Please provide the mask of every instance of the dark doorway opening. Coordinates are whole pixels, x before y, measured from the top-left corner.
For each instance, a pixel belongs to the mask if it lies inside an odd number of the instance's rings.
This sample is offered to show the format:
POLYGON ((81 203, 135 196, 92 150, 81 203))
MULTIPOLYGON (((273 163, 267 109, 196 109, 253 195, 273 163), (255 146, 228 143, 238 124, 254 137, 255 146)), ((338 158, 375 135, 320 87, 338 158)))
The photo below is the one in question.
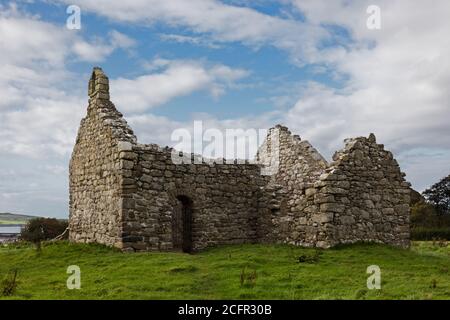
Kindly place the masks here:
POLYGON ((173 214, 172 228, 173 246, 175 250, 181 250, 184 252, 188 253, 192 252, 192 201, 189 197, 183 196, 177 196, 178 203, 173 214))

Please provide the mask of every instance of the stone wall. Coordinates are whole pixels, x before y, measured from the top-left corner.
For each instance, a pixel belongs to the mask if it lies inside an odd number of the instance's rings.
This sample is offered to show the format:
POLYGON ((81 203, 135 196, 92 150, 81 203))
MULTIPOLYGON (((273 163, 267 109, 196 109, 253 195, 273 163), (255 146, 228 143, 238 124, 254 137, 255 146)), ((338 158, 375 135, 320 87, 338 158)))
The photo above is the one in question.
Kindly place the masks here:
POLYGON ((317 208, 320 222, 326 230, 326 239, 323 245, 330 246, 340 243, 349 243, 361 241, 367 241, 385 243, 403 247, 409 247, 410 231, 409 227, 410 209, 410 184, 404 180, 404 176, 391 152, 384 150, 383 144, 377 144, 375 136, 371 133, 368 138, 363 137, 347 139, 345 147, 334 155, 333 161, 311 190, 307 190, 307 203, 313 203, 317 208))
POLYGON ((81 122, 76 142, 70 163, 70 185, 69 216, 70 240, 78 242, 96 242, 120 247, 122 240, 122 193, 123 173, 119 165, 119 150, 125 144, 136 143, 136 138, 120 114, 109 100, 108 79, 100 69, 94 69, 89 86, 89 103, 87 115, 81 122))
POLYGON ((172 162, 174 150, 153 145, 138 144, 135 135, 109 99, 109 82, 101 69, 95 67, 89 85, 89 105, 87 115, 81 122, 70 165, 70 240, 78 242, 96 242, 114 246, 127 250, 179 250, 180 226, 175 223, 180 217, 193 216, 188 220, 189 231, 190 249, 195 251, 209 246, 250 242, 280 243, 327 248, 336 244, 363 241, 381 242, 404 247, 409 246, 409 204, 410 188, 391 153, 375 141, 375 135, 347 140, 344 149, 336 153, 330 165, 308 142, 293 134, 285 127, 280 126, 270 129, 266 140, 258 151, 257 164, 242 163, 220 164, 207 160, 196 163, 197 155, 183 155, 185 163, 172 162))
POLYGON ((261 215, 259 227, 262 242, 280 242, 306 246, 314 246, 319 240, 321 226, 315 223, 317 209, 306 205, 305 196, 305 190, 311 187, 328 166, 327 162, 313 146, 308 141, 304 141, 298 136, 293 134, 285 127, 279 125, 269 130, 267 141, 260 148, 258 154, 258 161, 263 164, 270 165, 278 168, 271 177, 269 183, 264 190, 265 201, 268 209, 265 214, 261 215), (275 144, 274 139, 278 140, 275 144))
POLYGON ((259 152, 258 158, 261 163, 274 163, 274 158, 278 158, 279 170, 271 178, 263 194, 267 210, 260 218, 259 228, 262 241, 290 243, 296 245, 321 247, 326 248, 341 243, 364 241, 380 242, 405 247, 409 246, 410 184, 404 181, 404 176, 391 152, 384 150, 384 146, 376 143, 375 135, 371 134, 368 138, 361 137, 347 140, 344 149, 334 155, 333 161, 330 165, 309 143, 290 133, 285 127, 277 126, 268 135, 268 139, 273 139, 275 131, 279 138, 279 153, 275 152, 263 144, 259 152))
POLYGON ((194 251, 210 246, 226 244, 232 244, 257 241, 256 227, 258 214, 258 201, 260 189, 265 183, 264 178, 260 174, 260 167, 253 164, 210 164, 205 161, 201 164, 194 164, 194 155, 189 155, 192 164, 174 164, 171 159, 172 149, 162 148, 156 145, 135 145, 132 151, 122 155, 122 167, 126 169, 125 174, 128 180, 128 192, 125 196, 126 208, 124 212, 124 247, 136 250, 173 250, 172 233, 172 226, 173 214, 177 212, 179 204, 178 197, 183 196, 188 197, 192 202, 193 227, 192 232, 192 243, 194 251))

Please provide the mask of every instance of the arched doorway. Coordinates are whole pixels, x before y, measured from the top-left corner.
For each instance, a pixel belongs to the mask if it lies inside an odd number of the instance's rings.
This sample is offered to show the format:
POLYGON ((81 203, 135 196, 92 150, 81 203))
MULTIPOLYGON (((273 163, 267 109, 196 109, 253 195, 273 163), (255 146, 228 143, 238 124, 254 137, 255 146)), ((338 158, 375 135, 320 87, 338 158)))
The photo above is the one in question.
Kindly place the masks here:
POLYGON ((177 196, 178 202, 174 209, 172 220, 172 230, 173 246, 175 250, 181 250, 184 252, 188 253, 192 251, 192 201, 189 197, 185 196, 177 196))

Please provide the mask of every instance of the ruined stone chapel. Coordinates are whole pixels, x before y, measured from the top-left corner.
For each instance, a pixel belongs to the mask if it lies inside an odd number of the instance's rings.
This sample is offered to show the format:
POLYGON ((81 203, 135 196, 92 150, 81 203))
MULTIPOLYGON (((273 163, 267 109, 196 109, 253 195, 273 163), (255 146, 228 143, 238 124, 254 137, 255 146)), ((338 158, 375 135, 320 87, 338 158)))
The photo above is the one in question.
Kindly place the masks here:
POLYGON ((82 119, 70 163, 70 240, 76 242, 95 242, 117 247, 127 251, 142 251, 151 250, 192 252, 211 246, 246 243, 283 243, 302 246, 327 248, 338 244, 360 242, 378 242, 404 247, 409 246, 410 184, 406 181, 393 154, 377 143, 374 135, 347 139, 343 149, 335 153, 331 162, 327 162, 309 143, 280 125, 269 130, 266 140, 259 149, 256 162, 251 163, 219 164, 206 161, 199 164, 189 163, 174 164, 171 157, 173 149, 152 144, 139 144, 132 130, 110 100, 108 78, 100 68, 94 68, 89 84, 89 104, 86 117, 82 119), (277 168, 270 176, 261 172, 267 167, 277 168))

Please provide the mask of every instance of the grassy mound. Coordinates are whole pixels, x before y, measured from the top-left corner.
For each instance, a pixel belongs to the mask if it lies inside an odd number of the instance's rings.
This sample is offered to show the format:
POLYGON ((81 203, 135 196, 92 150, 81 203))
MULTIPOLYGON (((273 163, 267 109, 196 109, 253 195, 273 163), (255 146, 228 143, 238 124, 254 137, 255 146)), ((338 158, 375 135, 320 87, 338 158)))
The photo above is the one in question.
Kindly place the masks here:
POLYGON ((241 245, 213 248, 194 255, 178 253, 124 253, 98 245, 87 245, 59 242, 44 245, 40 254, 33 247, 24 245, 0 249, 0 285, 17 269, 17 281, 14 294, 2 298, 15 299, 450 299, 450 246, 442 243, 416 242, 409 251, 381 245, 358 244, 321 251, 284 245, 241 245), (377 265, 381 268, 382 290, 368 290, 366 285, 367 277, 366 270, 369 265, 377 265), (69 265, 78 265, 81 270, 81 290, 68 290, 66 284, 68 276, 66 270, 69 265))

